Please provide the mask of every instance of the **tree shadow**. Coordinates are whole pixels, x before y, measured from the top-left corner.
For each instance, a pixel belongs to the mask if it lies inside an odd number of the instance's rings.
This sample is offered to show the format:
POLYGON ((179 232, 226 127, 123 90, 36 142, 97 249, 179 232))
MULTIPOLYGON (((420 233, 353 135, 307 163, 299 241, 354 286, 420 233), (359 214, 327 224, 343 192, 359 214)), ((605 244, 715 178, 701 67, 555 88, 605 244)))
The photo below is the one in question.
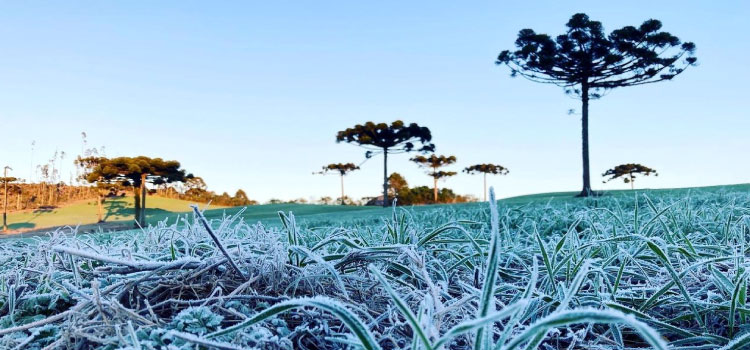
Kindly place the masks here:
POLYGON ((8 225, 8 228, 12 230, 19 230, 32 229, 36 227, 36 223, 26 222, 22 222, 18 223, 13 223, 8 225))
POLYGON ((106 211, 102 219, 105 223, 110 216, 127 216, 129 211, 132 216, 133 212, 133 208, 128 208, 126 202, 119 200, 106 200, 103 205, 106 211))
POLYGON ((41 206, 31 211, 36 214, 50 213, 57 209, 57 206, 41 206))
MULTIPOLYGON (((106 222, 111 217, 121 217, 134 219, 134 209, 132 206, 128 206, 127 202, 122 200, 109 200, 104 203, 105 214, 102 221, 106 222)), ((147 203, 147 207, 145 211, 146 218, 147 220, 156 216, 163 217, 174 212, 159 208, 149 208, 147 203)))

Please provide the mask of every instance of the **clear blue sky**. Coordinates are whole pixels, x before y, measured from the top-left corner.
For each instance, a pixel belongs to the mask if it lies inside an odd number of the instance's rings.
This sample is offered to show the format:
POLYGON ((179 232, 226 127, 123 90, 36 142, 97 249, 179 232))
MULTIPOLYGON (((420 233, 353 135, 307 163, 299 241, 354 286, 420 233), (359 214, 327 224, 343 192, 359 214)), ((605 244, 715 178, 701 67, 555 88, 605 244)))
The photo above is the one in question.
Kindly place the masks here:
MULTIPOLYGON (((616 90, 591 105, 591 160, 595 189, 627 188, 621 181, 601 185, 599 174, 608 168, 624 162, 639 162, 657 169, 661 176, 637 181, 638 187, 671 187, 750 182, 750 113, 748 95, 750 43, 747 39, 747 1, 637 1, 596 1, 508 2, 302 1, 212 2, 182 1, 99 1, 1 2, 0 7, 0 141, 0 163, 12 166, 17 177, 29 178, 32 140, 36 140, 35 163, 48 159, 58 149, 68 152, 63 179, 68 180, 73 156, 81 150, 80 132, 88 132, 90 146, 106 146, 108 156, 148 155, 180 160, 186 169, 204 178, 212 190, 233 192, 241 187, 255 200, 303 198, 338 195, 338 177, 310 174, 329 162, 361 162, 365 151, 352 145, 334 143, 336 131, 370 120, 389 122, 396 119, 424 124, 432 130, 438 153, 458 156, 454 171, 478 162, 500 163, 511 169, 510 175, 490 179, 501 197, 529 193, 580 189, 580 117, 566 112, 579 105, 559 88, 509 77, 507 69, 493 65, 499 51, 512 48, 518 29, 527 28, 558 35, 571 15, 582 11, 603 22, 607 31, 653 18, 662 20, 665 30, 696 44, 699 64, 671 82, 616 90)), ((355 198, 380 193, 382 158, 374 158, 347 179, 348 194, 355 198)), ((431 185, 430 179, 403 155, 392 158, 388 168, 404 174, 411 185, 431 185)), ((481 195, 481 176, 461 175, 440 184, 461 193, 481 195)))

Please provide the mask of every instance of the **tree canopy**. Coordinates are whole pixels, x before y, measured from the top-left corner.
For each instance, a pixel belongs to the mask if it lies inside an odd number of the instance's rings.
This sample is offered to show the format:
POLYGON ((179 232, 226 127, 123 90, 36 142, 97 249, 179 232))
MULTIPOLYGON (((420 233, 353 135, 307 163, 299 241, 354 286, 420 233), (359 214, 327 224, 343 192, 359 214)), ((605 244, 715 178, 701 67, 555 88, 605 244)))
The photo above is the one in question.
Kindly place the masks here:
POLYGON ((139 187, 144 180, 149 183, 164 183, 181 182, 194 176, 191 174, 186 174, 185 170, 181 169, 179 161, 171 160, 164 160, 160 158, 151 158, 143 156, 137 157, 122 157, 112 158, 96 157, 82 158, 80 161, 85 164, 90 164, 92 167, 86 176, 86 180, 90 182, 104 181, 109 182, 118 182, 137 187, 139 187))
POLYGON ((0 184, 11 183, 18 181, 19 179, 15 177, 0 177, 0 184))
POLYGON ((481 173, 487 174, 506 175, 509 173, 509 170, 501 165, 491 164, 478 164, 466 167, 463 171, 468 174, 481 173))
MULTIPOLYGON (((579 13, 572 16, 566 25, 568 29, 565 33, 553 38, 546 34, 540 34, 531 29, 521 30, 515 43, 517 50, 513 51, 507 50, 501 52, 495 63, 507 65, 510 69, 513 76, 519 75, 536 82, 555 84, 566 88, 579 86, 585 82, 592 89, 608 89, 620 87, 646 84, 671 79, 683 72, 685 68, 696 64, 695 44, 691 42, 681 42, 679 38, 665 31, 661 31, 662 23, 655 19, 647 20, 637 27, 627 26, 613 31, 606 36, 601 22, 590 20, 586 14, 579 13)), ((576 87, 573 92, 582 93, 576 87)), ((601 95, 594 93, 593 98, 601 95)))
POLYGON ((605 183, 616 179, 622 177, 624 183, 630 183, 632 189, 635 179, 636 175, 641 174, 639 175, 648 176, 654 173, 654 176, 659 176, 656 170, 640 164, 629 163, 620 165, 608 170, 601 175, 604 177, 611 177, 603 182, 605 183))
POLYGON ((363 124, 358 124, 353 127, 337 132, 336 142, 355 143, 363 147, 371 149, 365 154, 368 158, 374 155, 374 151, 386 150, 390 153, 410 152, 415 150, 421 152, 430 152, 434 151, 434 145, 430 142, 432 138, 430 130, 415 123, 411 123, 407 126, 402 120, 396 120, 389 125, 386 123, 379 123, 367 122, 363 124))
POLYGON ((352 171, 360 169, 359 166, 352 163, 333 163, 327 165, 323 167, 323 172, 335 171, 339 172, 339 174, 343 176, 347 174, 352 171))
POLYGON ((417 164, 421 167, 432 168, 437 168, 449 165, 455 163, 458 159, 454 156, 449 156, 433 154, 427 157, 420 155, 414 157, 409 160, 417 164))

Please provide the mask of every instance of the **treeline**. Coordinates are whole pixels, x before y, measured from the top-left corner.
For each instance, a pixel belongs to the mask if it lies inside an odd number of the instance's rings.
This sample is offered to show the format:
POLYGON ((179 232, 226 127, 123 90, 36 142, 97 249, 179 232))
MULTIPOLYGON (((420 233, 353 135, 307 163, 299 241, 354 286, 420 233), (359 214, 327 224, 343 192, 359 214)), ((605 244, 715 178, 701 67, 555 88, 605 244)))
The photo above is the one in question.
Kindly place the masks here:
POLYGON ((397 205, 414 205, 433 204, 456 203, 474 202, 478 199, 470 195, 458 195, 448 188, 442 188, 437 191, 437 196, 435 196, 435 189, 427 186, 421 186, 410 188, 405 178, 398 173, 392 173, 388 178, 390 196, 397 199, 397 205))
MULTIPOLYGON (((427 186, 409 187, 408 183, 404 177, 398 173, 393 172, 388 178, 389 191, 388 194, 391 199, 396 198, 398 206, 407 205, 417 205, 459 203, 474 202, 479 200, 471 195, 459 195, 449 188, 442 188, 437 191, 437 197, 435 197, 435 189, 427 186)), ((358 199, 353 199, 348 196, 333 198, 329 196, 325 196, 315 199, 309 199, 301 198, 289 200, 273 199, 268 200, 265 204, 310 204, 333 205, 339 204, 350 205, 382 205, 383 197, 365 197, 358 199)))
POLYGON ((240 189, 235 192, 233 196, 226 192, 219 194, 213 191, 207 190, 202 178, 198 177, 194 177, 183 184, 176 186, 163 186, 152 190, 148 193, 162 197, 178 199, 200 203, 210 203, 215 205, 228 206, 232 207, 258 204, 258 201, 253 200, 248 197, 244 190, 240 189), (193 187, 197 183, 201 183, 200 187, 193 187))
MULTIPOLYGON (((46 183, 36 183, 30 184, 9 182, 7 186, 7 195, 8 211, 15 211, 31 209, 42 209, 48 207, 55 207, 72 201, 96 198, 97 194, 96 189, 88 186, 71 186, 61 182, 52 184, 46 183)), ((5 202, 5 185, 0 186, 0 206, 5 202)))

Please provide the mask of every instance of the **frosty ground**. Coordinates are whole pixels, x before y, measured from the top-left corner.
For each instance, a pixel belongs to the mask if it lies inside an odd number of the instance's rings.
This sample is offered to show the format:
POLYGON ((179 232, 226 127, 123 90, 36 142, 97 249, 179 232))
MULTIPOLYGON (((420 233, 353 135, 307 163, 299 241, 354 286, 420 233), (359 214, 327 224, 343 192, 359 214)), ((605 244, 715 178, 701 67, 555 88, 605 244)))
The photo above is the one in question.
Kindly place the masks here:
POLYGON ((100 235, 76 235, 70 230, 59 230, 46 237, 0 240, 0 348, 5 349, 339 349, 343 348, 388 349, 618 349, 641 348, 674 349, 739 349, 749 345, 747 293, 747 241, 750 224, 750 190, 745 186, 671 191, 622 192, 588 199, 533 197, 524 200, 426 208, 399 208, 295 219, 293 212, 280 213, 273 223, 244 220, 242 211, 207 220, 198 212, 139 231, 100 235))

